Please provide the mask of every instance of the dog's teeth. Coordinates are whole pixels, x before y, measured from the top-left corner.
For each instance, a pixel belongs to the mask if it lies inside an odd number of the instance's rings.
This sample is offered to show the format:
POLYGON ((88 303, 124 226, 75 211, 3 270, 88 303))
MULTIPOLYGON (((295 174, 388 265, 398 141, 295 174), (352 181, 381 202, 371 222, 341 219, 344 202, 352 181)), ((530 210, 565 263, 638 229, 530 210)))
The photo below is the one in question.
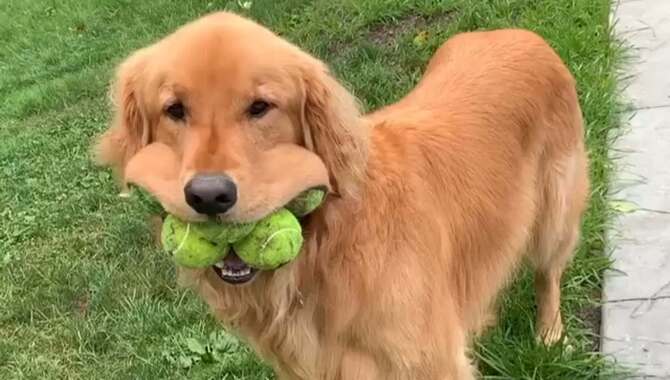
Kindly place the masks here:
POLYGON ((217 261, 214 265, 218 268, 221 269, 225 267, 225 264, 223 260, 222 260, 218 262, 217 261))
POLYGON ((220 268, 217 264, 217 267, 221 269, 221 273, 225 276, 232 277, 240 277, 249 275, 251 272, 251 268, 248 267, 238 271, 234 271, 229 269, 222 266, 220 268))

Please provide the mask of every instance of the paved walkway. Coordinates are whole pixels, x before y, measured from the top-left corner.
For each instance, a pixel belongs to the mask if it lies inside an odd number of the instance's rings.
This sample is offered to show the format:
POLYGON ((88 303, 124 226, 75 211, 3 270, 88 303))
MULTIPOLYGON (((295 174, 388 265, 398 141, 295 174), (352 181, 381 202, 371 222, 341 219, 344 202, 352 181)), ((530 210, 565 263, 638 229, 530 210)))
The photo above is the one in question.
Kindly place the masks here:
POLYGON ((627 366, 638 369, 635 379, 670 379, 670 0, 618 0, 613 15, 617 19, 616 29, 619 36, 630 44, 635 57, 628 68, 633 74, 626 92, 627 99, 633 102, 636 110, 630 121, 630 129, 618 142, 615 154, 622 156, 618 163, 620 168, 616 197, 636 205, 619 219, 612 235, 614 266, 615 270, 608 274, 605 281, 602 332, 602 350, 627 366))

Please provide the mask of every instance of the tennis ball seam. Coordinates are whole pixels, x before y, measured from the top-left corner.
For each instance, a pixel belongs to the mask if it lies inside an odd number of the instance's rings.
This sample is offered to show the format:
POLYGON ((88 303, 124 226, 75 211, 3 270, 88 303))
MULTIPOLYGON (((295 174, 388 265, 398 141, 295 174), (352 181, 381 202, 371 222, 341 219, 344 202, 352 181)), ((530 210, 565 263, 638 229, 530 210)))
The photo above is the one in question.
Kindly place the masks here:
POLYGON ((271 240, 279 234, 281 233, 288 232, 295 232, 295 233, 300 235, 301 233, 298 229, 292 228, 284 228, 276 231, 271 234, 263 243, 260 248, 260 250, 264 250, 271 240))
POLYGON ((176 254, 177 254, 180 250, 185 244, 190 233, 190 231, 191 223, 187 223, 186 227, 186 231, 183 238, 182 239, 178 246, 173 253, 176 254))

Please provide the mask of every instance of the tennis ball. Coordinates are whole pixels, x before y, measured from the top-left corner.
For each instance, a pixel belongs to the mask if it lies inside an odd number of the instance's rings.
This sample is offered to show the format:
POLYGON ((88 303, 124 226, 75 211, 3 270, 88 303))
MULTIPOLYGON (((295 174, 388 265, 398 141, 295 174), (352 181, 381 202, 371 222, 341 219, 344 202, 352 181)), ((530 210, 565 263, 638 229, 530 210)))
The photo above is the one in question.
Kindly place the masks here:
POLYGON ((255 223, 239 223, 223 224, 210 221, 199 223, 186 223, 171 215, 167 216, 164 222, 161 237, 164 249, 173 255, 177 264, 192 268, 203 268, 213 265, 227 255, 232 244, 240 259, 254 268, 267 270, 276 268, 294 259, 300 251, 303 241, 301 226, 296 217, 307 215, 319 206, 325 197, 325 191, 318 189, 312 189, 304 192, 294 199, 284 208, 255 223))
POLYGON ((229 249, 229 244, 217 244, 208 239, 203 230, 208 231, 215 228, 209 224, 213 224, 221 230, 221 226, 211 222, 193 224, 184 222, 169 214, 163 223, 161 235, 161 241, 165 250, 173 255, 176 263, 182 266, 192 268, 203 268, 208 267, 214 264, 228 253, 229 249))
POLYGON ((310 189, 302 193, 297 197, 290 201, 286 206, 286 208, 298 217, 304 216, 312 212, 321 204, 323 200, 325 195, 325 191, 320 189, 310 189))
POLYGON ((198 223, 194 225, 198 230, 198 231, 204 235, 206 239, 216 244, 224 245, 233 243, 240 240, 251 233, 255 227, 255 223, 236 223, 224 224, 212 222, 205 222, 203 223, 198 223))
POLYGON ((281 209, 259 221, 250 235, 239 241, 233 244, 233 248, 239 257, 248 265, 255 268, 263 270, 274 269, 294 259, 301 250, 303 239, 301 226, 296 217, 286 209, 281 209))

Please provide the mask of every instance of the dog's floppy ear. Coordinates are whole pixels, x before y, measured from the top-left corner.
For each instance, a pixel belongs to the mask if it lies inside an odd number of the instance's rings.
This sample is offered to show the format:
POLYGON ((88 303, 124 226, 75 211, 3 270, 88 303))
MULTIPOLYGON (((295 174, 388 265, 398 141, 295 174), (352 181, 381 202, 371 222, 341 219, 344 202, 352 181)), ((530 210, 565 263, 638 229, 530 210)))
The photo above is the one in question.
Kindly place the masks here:
POLYGON ((126 165, 132 156, 151 141, 151 130, 140 100, 141 95, 140 90, 141 81, 145 70, 148 52, 145 48, 136 52, 123 62, 117 70, 115 80, 111 88, 111 97, 115 114, 110 128, 100 136, 94 148, 95 162, 100 165, 112 167, 120 180, 124 177, 123 173, 126 165))
POLYGON ((368 131, 361 119, 359 106, 355 98, 336 80, 332 76, 322 62, 317 62, 301 70, 303 94, 302 113, 302 127, 305 147, 315 152, 323 161, 328 170, 333 191, 340 196, 355 196, 363 179, 367 162, 368 148, 368 131))

